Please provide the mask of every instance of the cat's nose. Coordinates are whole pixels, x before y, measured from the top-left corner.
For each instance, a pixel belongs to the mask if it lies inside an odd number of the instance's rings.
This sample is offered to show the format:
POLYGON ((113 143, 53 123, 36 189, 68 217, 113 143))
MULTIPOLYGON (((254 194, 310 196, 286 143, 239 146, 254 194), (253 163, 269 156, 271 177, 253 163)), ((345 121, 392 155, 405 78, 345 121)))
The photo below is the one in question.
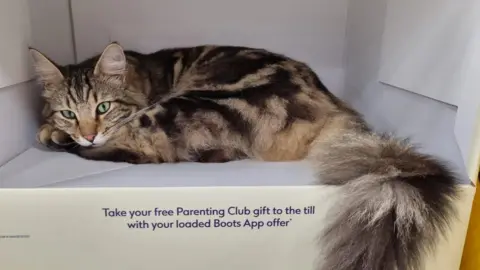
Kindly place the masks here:
POLYGON ((91 141, 89 142, 93 142, 95 138, 95 135, 88 135, 84 136, 86 140, 91 141))

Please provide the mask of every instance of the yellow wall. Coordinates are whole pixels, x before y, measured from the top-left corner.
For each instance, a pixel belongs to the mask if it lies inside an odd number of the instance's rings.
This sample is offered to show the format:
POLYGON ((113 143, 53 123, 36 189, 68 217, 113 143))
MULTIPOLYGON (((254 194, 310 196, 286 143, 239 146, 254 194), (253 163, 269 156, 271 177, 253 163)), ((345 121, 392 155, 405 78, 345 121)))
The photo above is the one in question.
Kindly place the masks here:
MULTIPOLYGON (((460 270, 480 270, 480 192, 476 192, 473 203, 469 226, 466 241, 464 248, 462 261, 460 270)), ((478 188, 478 180, 476 185, 478 188)))

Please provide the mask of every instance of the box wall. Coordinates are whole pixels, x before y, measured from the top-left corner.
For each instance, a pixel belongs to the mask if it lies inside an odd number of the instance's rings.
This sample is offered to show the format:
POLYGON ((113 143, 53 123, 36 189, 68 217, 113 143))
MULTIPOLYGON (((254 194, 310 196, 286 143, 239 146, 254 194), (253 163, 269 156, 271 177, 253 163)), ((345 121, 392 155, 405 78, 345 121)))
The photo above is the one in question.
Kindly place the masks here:
POLYGON ((378 73, 381 67, 382 36, 384 32, 384 23, 388 0, 370 0, 360 1, 350 0, 348 8, 348 17, 345 56, 345 99, 364 115, 369 122, 377 129, 381 131, 395 132, 398 136, 411 137, 413 142, 421 144, 423 151, 433 154, 450 161, 462 176, 466 178, 465 167, 460 151, 456 142, 454 131, 456 116, 456 107, 401 89, 396 88, 380 83, 378 79, 378 73))
POLYGON ((39 90, 35 87, 33 82, 26 82, 0 89, 0 125, 4 131, 0 133, 0 165, 5 163, 28 148, 34 140, 37 123, 36 115, 38 115, 39 101, 39 90))
POLYGON ((32 46, 40 50, 52 58, 60 64, 70 64, 74 62, 75 58, 73 42, 73 31, 71 21, 69 0, 44 0, 40 1, 36 0, 28 0, 32 33, 32 46))
POLYGON ((240 45, 267 48, 309 63, 336 95, 342 95, 344 78, 343 73, 343 63, 348 0, 302 0, 298 1, 284 0, 255 1, 251 0, 236 2, 217 0, 191 1, 177 1, 173 0, 157 1, 144 0, 134 1, 124 1, 120 4, 115 0, 84 0, 72 2, 72 7, 75 31, 78 61, 100 52, 110 41, 118 41, 127 48, 148 52, 167 47, 213 44, 240 45))
MULTIPOLYGON (((40 90, 34 80, 32 80, 5 87, 0 89, 0 126, 4 127, 4 131, 0 136, 0 165, 3 164, 28 148, 34 142, 36 130, 38 123, 38 117, 41 103, 40 98, 40 90)), ((53 58, 60 64, 66 64, 74 62, 74 54, 72 36, 72 31, 70 21, 69 4, 69 0, 44 0, 40 1, 30 0, 28 2, 30 17, 24 20, 30 20, 31 34, 31 46, 36 48, 47 54, 53 58)), ((20 38, 22 33, 18 33, 20 38)))

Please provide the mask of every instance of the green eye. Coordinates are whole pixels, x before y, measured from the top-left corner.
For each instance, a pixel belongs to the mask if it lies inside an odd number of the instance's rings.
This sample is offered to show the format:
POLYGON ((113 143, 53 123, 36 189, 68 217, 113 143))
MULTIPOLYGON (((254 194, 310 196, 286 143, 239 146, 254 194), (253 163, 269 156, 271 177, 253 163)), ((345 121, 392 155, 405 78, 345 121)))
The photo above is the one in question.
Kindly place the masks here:
POLYGON ((65 118, 70 119, 75 119, 76 115, 75 117, 75 113, 69 110, 65 110, 61 111, 61 113, 65 118))
POLYGON ((100 103, 97 107, 97 109, 96 109, 98 114, 103 114, 107 112, 110 108, 110 102, 102 102, 104 103, 100 103))

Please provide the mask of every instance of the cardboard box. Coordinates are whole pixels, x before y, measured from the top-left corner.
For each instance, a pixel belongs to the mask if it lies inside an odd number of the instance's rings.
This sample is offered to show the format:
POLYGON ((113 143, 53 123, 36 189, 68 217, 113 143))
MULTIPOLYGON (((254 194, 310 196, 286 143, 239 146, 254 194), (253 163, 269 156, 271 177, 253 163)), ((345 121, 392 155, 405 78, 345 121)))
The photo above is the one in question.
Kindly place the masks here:
MULTIPOLYGON (((39 147, 33 147, 0 168, 0 259, 1 269, 29 270, 92 269, 151 269, 154 264, 166 269, 186 270, 190 269, 275 270, 314 269, 319 260, 318 235, 326 223, 325 215, 340 197, 338 188, 312 185, 315 177, 307 162, 264 163, 251 161, 241 161, 222 164, 193 164, 134 165, 86 161, 70 154, 49 152, 39 147)), ((462 184, 462 200, 458 202, 459 218, 450 232, 427 262, 426 269, 437 270, 458 269, 474 191, 473 186, 462 184)))
POLYGON ((193 164, 131 165, 88 161, 63 153, 53 153, 32 144, 35 132, 39 90, 33 85, 27 46, 34 46, 61 64, 71 64, 85 59, 100 51, 111 41, 116 40, 131 49, 147 52, 161 48, 209 43, 258 46, 287 54, 311 65, 331 90, 359 110, 375 128, 397 132, 423 143, 428 152, 455 162, 458 168, 469 173, 458 184, 463 192, 457 204, 458 216, 449 232, 426 261, 425 270, 454 270, 459 268, 475 189, 468 179, 474 179, 473 170, 478 170, 480 142, 478 132, 480 96, 478 90, 478 66, 480 62, 479 29, 475 12, 480 10, 477 4, 456 5, 451 1, 436 2, 437 12, 432 12, 429 1, 407 1, 303 0, 293 5, 293 1, 246 1, 225 4, 222 0, 186 1, 169 1, 166 9, 164 1, 48 1, 0 0, 0 32, 2 39, 0 59, 0 126, 4 130, 0 135, 0 270, 166 269, 185 270, 313 270, 320 259, 318 237, 327 220, 325 215, 340 199, 339 188, 312 185, 313 172, 306 162, 265 163, 245 161, 222 164, 193 164), (450 21, 449 27, 438 27, 438 21, 450 21))

